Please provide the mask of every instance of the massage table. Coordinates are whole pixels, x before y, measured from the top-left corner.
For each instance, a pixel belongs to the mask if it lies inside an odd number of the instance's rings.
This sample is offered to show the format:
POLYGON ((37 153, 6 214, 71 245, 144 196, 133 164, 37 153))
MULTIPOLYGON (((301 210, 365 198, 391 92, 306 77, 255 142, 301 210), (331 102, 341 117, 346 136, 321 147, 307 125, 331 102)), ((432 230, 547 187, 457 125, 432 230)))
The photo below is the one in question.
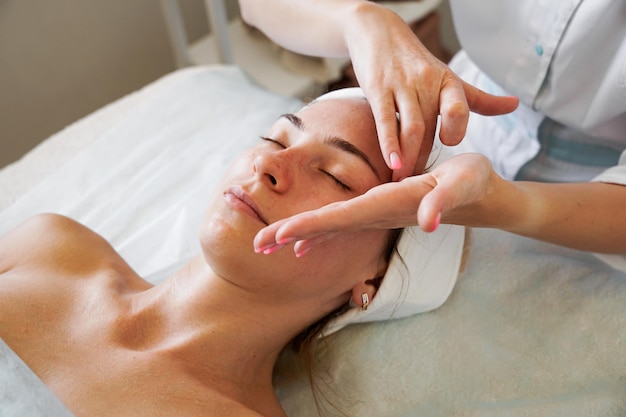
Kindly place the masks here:
MULTIPOLYGON (((322 362, 315 372, 320 401, 316 405, 305 373, 292 353, 286 352, 276 366, 275 387, 288 416, 318 416, 318 408, 328 415, 369 416, 496 416, 500 417, 615 416, 626 414, 626 275, 589 253, 568 249, 495 230, 475 229, 470 231, 468 260, 449 299, 437 310, 402 319, 350 326, 322 340, 317 354, 322 362)), ((236 66, 199 66, 176 71, 82 119, 44 141, 22 159, 0 170, 0 235, 36 213, 55 212, 72 217, 104 236, 140 275, 157 284, 198 252, 197 233, 208 199, 226 167, 241 150, 255 143, 281 113, 298 111, 301 101, 270 93, 256 85, 236 66)), ((0 416, 68 416, 72 415, 4 343, 0 343, 0 416)))

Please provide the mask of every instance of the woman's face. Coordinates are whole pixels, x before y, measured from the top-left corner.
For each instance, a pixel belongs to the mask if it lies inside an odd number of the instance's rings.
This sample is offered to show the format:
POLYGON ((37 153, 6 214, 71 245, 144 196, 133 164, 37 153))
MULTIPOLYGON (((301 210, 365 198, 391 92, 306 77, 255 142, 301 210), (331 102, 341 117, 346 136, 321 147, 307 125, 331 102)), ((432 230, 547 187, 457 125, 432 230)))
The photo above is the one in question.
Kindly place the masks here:
MULTIPOLYGON (((315 103, 295 114, 284 115, 278 119, 260 143, 240 156, 231 167, 223 179, 211 204, 201 236, 201 242, 205 259, 217 274, 239 286, 262 293, 264 297, 300 297, 313 296, 320 300, 327 299, 329 304, 346 301, 356 281, 381 276, 386 266, 385 252, 390 235, 389 231, 367 231, 342 235, 315 247, 303 257, 296 258, 291 244, 271 255, 254 253, 253 238, 259 230, 271 223, 301 212, 321 207, 329 203, 349 199, 364 193, 374 186, 390 181, 391 173, 385 164, 380 151, 373 117, 369 106, 364 99, 330 99, 315 103)), ((333 310, 338 305, 328 305, 333 310)))

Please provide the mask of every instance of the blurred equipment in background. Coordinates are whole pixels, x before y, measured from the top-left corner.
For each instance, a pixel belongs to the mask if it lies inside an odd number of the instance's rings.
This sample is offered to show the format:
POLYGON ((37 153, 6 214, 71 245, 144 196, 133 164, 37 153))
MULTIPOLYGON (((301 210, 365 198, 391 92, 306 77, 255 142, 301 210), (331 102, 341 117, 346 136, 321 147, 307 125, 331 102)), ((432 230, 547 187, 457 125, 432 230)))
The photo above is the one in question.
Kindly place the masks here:
MULTIPOLYGON (((178 0, 160 0, 178 67, 213 64, 234 64, 240 67, 254 80, 269 91, 306 100, 330 89, 356 85, 356 80, 348 59, 320 58, 301 55, 284 49, 275 44, 259 31, 245 24, 239 16, 229 20, 227 14, 224 0, 204 0, 208 21, 212 29, 211 33, 189 44, 178 0)), ((449 60, 450 55, 441 44, 439 37, 437 7, 441 4, 441 0, 407 0, 378 2, 393 10, 405 20, 428 49, 445 63, 449 60)))

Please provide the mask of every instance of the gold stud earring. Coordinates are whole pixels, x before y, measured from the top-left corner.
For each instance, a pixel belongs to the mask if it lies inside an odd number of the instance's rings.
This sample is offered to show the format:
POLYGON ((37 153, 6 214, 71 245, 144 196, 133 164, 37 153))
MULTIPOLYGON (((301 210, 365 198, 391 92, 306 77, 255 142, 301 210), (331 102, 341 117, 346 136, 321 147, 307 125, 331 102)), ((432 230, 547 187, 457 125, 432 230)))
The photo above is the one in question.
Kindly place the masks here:
POLYGON ((365 311, 366 310, 367 310, 369 303, 369 297, 367 293, 362 293, 361 295, 362 303, 361 310, 365 311))

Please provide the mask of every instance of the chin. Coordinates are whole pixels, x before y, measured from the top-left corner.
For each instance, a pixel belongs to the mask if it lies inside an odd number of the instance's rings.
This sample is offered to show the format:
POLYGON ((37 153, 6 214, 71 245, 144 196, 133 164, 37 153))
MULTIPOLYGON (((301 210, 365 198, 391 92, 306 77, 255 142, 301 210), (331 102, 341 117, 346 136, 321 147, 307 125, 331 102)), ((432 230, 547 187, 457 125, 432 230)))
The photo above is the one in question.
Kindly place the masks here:
POLYGON ((213 217, 208 219, 203 226, 199 236, 199 240, 203 256, 205 260, 214 271, 221 275, 243 274, 249 269, 245 266, 249 265, 253 268, 258 265, 260 256, 254 252, 253 241, 254 237, 260 228, 254 228, 244 222, 233 222, 223 217, 213 217))

